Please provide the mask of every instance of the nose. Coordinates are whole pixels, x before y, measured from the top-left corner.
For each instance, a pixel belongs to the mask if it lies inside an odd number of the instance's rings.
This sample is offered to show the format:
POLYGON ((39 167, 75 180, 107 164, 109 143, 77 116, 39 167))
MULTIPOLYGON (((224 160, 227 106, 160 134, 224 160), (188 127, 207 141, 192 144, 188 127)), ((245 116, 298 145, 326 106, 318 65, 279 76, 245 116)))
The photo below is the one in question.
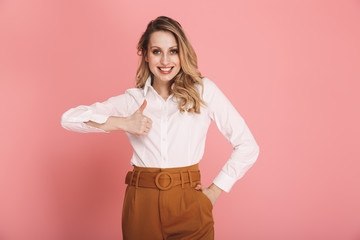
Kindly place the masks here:
POLYGON ((162 65, 165 65, 169 63, 170 59, 170 57, 165 53, 166 54, 162 54, 162 56, 160 62, 162 65))

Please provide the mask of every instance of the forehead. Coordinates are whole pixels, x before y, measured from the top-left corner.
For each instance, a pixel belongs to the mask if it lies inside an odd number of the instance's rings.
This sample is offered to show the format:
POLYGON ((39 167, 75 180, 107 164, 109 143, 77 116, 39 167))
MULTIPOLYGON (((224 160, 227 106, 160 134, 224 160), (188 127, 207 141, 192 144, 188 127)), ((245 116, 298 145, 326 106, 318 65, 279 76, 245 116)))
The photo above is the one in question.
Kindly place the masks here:
POLYGON ((174 36, 171 32, 165 31, 158 31, 154 32, 150 35, 149 46, 157 46, 163 48, 167 48, 175 46, 177 46, 177 44, 176 40, 174 36))

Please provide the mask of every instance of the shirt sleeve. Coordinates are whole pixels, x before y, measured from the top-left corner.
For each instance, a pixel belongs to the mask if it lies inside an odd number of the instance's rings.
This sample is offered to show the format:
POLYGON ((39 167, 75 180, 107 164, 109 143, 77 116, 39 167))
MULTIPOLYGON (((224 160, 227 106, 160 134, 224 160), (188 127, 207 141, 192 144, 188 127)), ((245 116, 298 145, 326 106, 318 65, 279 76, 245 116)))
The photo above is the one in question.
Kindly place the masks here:
POLYGON ((204 79, 207 84, 207 101, 210 118, 215 121, 218 128, 227 140, 234 147, 230 157, 222 168, 219 174, 214 178, 213 183, 226 192, 229 192, 236 181, 242 177, 254 163, 257 159, 259 154, 259 147, 243 118, 238 112, 228 99, 215 84, 215 83, 208 79, 204 79))
POLYGON ((61 120, 61 126, 66 129, 72 131, 85 133, 90 132, 100 132, 109 133, 109 132, 95 127, 89 126, 83 122, 92 121, 100 124, 105 123, 110 116, 114 116, 125 117, 129 115, 129 107, 134 103, 134 98, 126 91, 125 93, 117 96, 112 97, 102 102, 96 102, 89 106, 85 105, 81 105, 74 108, 69 109, 62 115, 61 120))

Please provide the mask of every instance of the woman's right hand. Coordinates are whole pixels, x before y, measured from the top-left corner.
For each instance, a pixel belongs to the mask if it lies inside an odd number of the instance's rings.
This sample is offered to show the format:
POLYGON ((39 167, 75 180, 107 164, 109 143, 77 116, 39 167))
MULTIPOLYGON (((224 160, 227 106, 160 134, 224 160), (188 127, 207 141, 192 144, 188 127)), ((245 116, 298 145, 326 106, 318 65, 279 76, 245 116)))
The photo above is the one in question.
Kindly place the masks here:
POLYGON ((126 123, 123 130, 129 133, 140 136, 147 135, 149 132, 152 126, 152 120, 144 115, 142 113, 145 108, 147 104, 146 98, 143 103, 137 111, 130 116, 126 118, 126 123))
POLYGON ((108 132, 112 131, 119 130, 125 131, 132 134, 140 136, 147 135, 152 127, 152 120, 144 115, 142 113, 148 103, 145 99, 143 103, 140 107, 135 113, 128 117, 124 117, 110 116, 105 123, 100 124, 92 121, 84 122, 90 126, 96 127, 108 132))

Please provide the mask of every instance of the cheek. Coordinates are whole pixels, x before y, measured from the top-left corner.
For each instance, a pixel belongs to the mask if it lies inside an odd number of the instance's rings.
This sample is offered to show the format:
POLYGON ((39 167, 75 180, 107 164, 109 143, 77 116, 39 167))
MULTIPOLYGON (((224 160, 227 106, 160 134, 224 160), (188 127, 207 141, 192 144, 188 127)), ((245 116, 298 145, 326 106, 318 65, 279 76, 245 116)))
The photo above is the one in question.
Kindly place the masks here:
POLYGON ((152 58, 149 58, 149 59, 148 63, 150 68, 154 68, 155 67, 157 63, 156 59, 152 58))
POLYGON ((177 56, 178 57, 174 58, 174 63, 176 63, 180 68, 181 63, 180 62, 180 58, 177 56))
POLYGON ((159 62, 160 58, 157 56, 152 56, 154 55, 148 57, 148 59, 150 64, 157 64, 159 62))

